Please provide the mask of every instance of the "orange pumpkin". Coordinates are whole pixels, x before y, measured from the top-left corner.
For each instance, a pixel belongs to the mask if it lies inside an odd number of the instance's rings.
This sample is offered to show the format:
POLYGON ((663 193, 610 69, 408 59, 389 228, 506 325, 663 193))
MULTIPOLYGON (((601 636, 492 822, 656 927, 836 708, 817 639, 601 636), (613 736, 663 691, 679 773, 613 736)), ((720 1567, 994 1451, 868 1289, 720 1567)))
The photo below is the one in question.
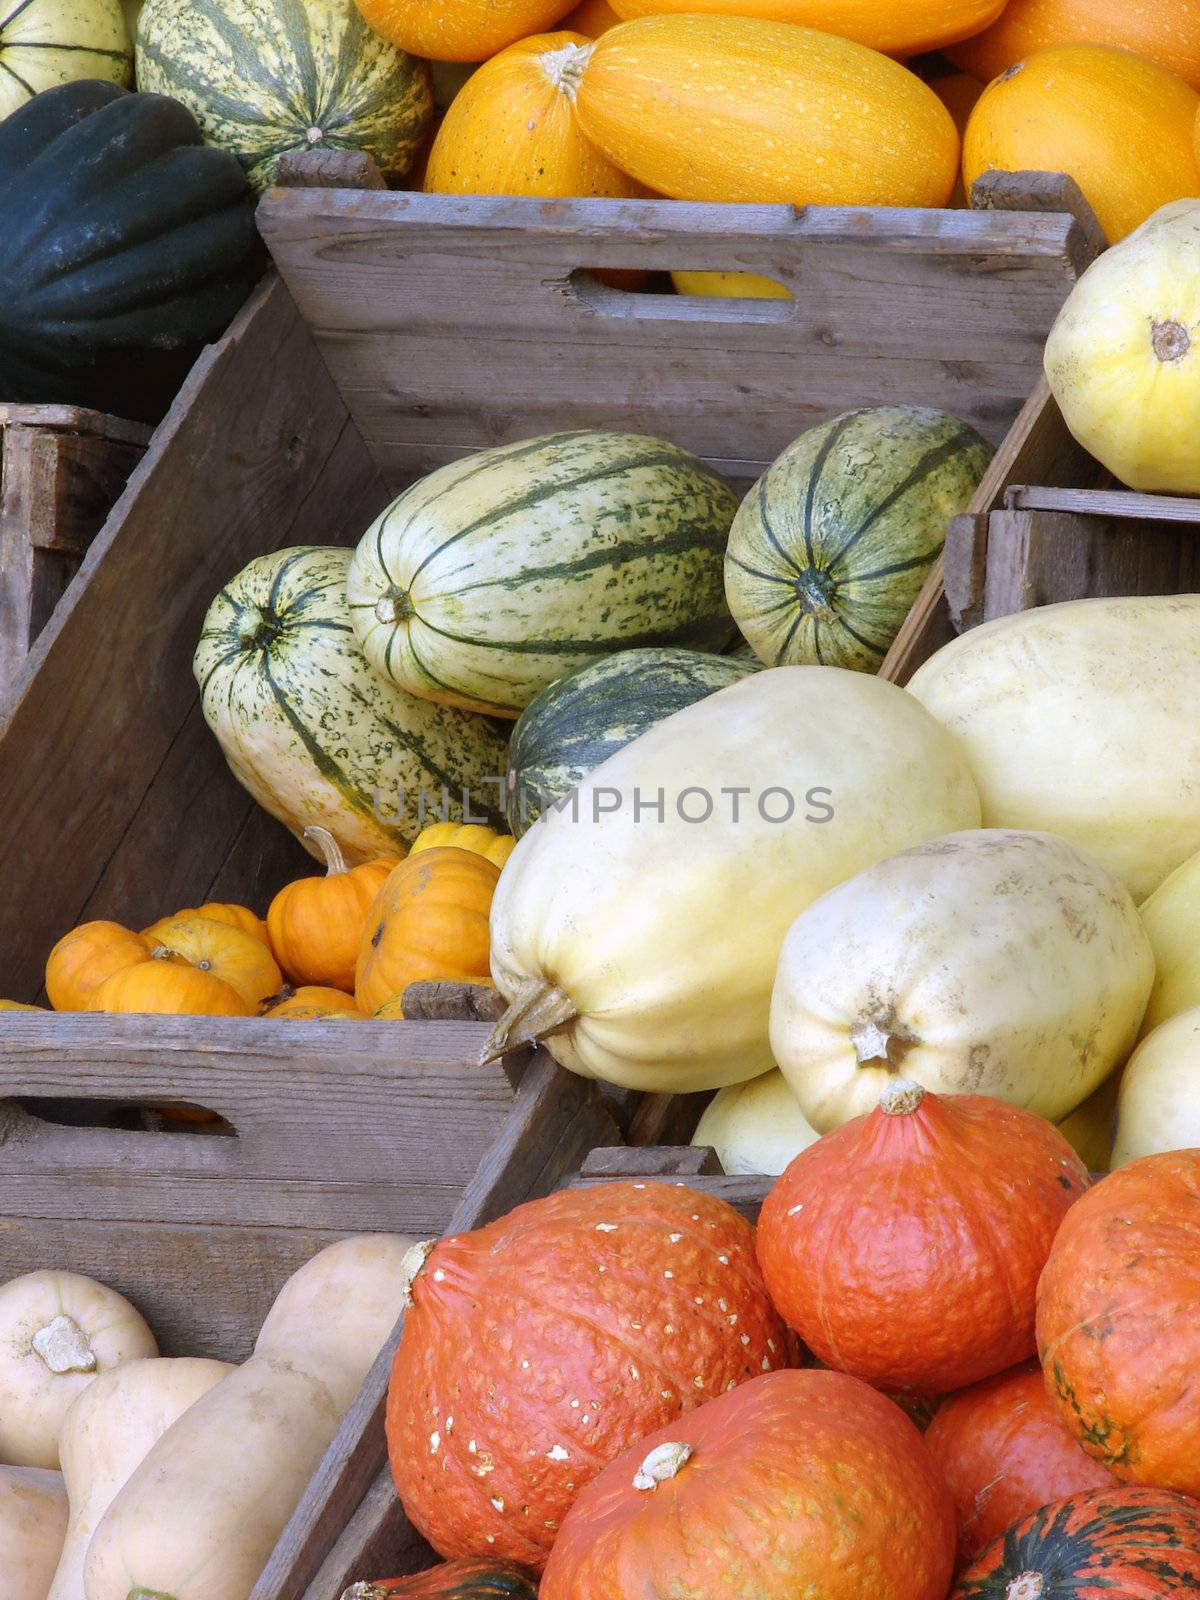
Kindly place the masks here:
POLYGON ((145 962, 151 954, 151 946, 142 936, 114 922, 101 920, 82 924, 63 937, 54 947, 48 958, 45 975, 45 987, 51 1006, 58 1011, 86 1010, 95 991, 113 974, 134 964, 145 962))
POLYGON ((387 1433, 393 1472, 408 1517, 439 1553, 449 1558, 486 1554, 541 1567, 575 1495, 608 1461, 650 1432, 759 1373, 790 1364, 790 1337, 769 1301, 754 1259, 752 1228, 732 1207, 712 1196, 663 1183, 619 1183, 560 1192, 525 1205, 483 1228, 423 1248, 388 1391, 387 1433))
POLYGON ((583 0, 580 4, 561 21, 561 28, 594 39, 620 23, 623 19, 606 0, 583 0))
POLYGON ((1006 0, 613 0, 615 9, 625 18, 667 13, 718 13, 740 19, 759 19, 804 27, 857 42, 883 53, 908 58, 966 38, 991 24, 1000 15, 1006 0))
POLYGON ((358 1008, 368 1015, 414 982, 427 979, 455 979, 489 975, 490 945, 488 919, 499 870, 481 855, 454 847, 440 847, 418 853, 395 867, 380 890, 364 929, 358 956, 355 991, 358 1008))
POLYGON ((959 1563, 971 1561, 992 1539, 1039 1507, 1078 1492, 1114 1486, 1111 1474, 1081 1449, 1047 1394, 1041 1369, 1034 1360, 969 1388, 943 1402, 925 1434, 926 1443, 950 1489, 956 1507, 959 1563))
POLYGON ((608 161, 582 133, 575 114, 576 87, 589 39, 581 33, 560 32, 536 35, 512 45, 479 68, 459 92, 441 124, 428 161, 424 185, 428 192, 578 197, 631 197, 642 193, 641 187, 608 161))
POLYGON ((215 921, 195 913, 181 913, 164 919, 145 930, 145 937, 152 945, 177 955, 203 973, 215 976, 234 990, 252 1009, 279 992, 283 985, 283 977, 270 949, 257 937, 228 923, 215 921))
POLYGON ((365 20, 374 31, 408 53, 442 62, 475 62, 485 60, 519 40, 552 27, 571 9, 570 0, 481 0, 355 0, 365 20))
POLYGON ((817 1595, 827 1600, 943 1600, 952 1573, 955 1520, 949 1495, 913 1424, 888 1399, 843 1373, 789 1370, 758 1378, 658 1430, 619 1457, 583 1491, 562 1526, 541 1583, 540 1600, 631 1600, 635 1596, 753 1596, 755 1600, 787 1600, 817 1595))
POLYGON ((36 1012, 44 1010, 44 1008, 34 1005, 4 999, 0 999, 0 1010, 17 1011, 36 1012))
POLYGON ((346 1020, 365 1020, 356 1005, 352 996, 337 988, 306 985, 284 993, 284 998, 273 1004, 263 1013, 265 1017, 299 1020, 309 1020, 330 1017, 346 1020))
MULTIPOLYGON (((985 88, 985 84, 965 73, 948 73, 930 81, 930 87, 950 112, 961 139, 964 134, 971 115, 985 88)), ((949 205, 953 208, 965 208, 968 202, 960 171, 949 205)))
POLYGON ((237 991, 212 972, 164 954, 160 957, 151 957, 116 972, 95 990, 86 1009, 92 1012, 189 1015, 251 1016, 254 1010, 237 991))
POLYGON ((267 921, 271 946, 285 975, 293 984, 353 990, 357 957, 365 923, 380 889, 397 863, 395 859, 378 859, 350 869, 334 837, 324 828, 309 827, 304 834, 317 842, 326 860, 326 875, 302 878, 280 889, 268 911, 267 921))
POLYGON ((991 27, 953 47, 946 53, 962 69, 987 83, 1017 62, 1042 49, 1061 44, 1088 43, 1116 46, 1130 50, 1181 76, 1200 90, 1200 0, 1011 0, 991 27))
POLYGON ((1193 142, 1200 97, 1182 78, 1128 51, 1091 44, 1071 44, 1043 50, 1009 68, 987 88, 970 117, 963 144, 963 178, 967 191, 985 171, 1063 171, 1077 181, 1111 242, 1122 239, 1164 204, 1200 194, 1200 176, 1193 142))
POLYGON ((247 907, 230 903, 210 902, 198 907, 181 910, 176 916, 200 916, 238 928, 258 938, 265 944, 270 944, 266 922, 247 907))
POLYGON ((769 1193, 760 1216, 757 1252, 772 1299, 788 1323, 824 1363, 890 1390, 941 1395, 996 1373, 1033 1355, 1035 1290, 1059 1222, 1088 1184, 1086 1169, 1056 1128, 1035 1114, 980 1096, 937 1096, 904 1079, 889 1083, 875 1112, 847 1123, 798 1154, 769 1193))
POLYGON ((1104 1178, 1067 1216, 1056 1240, 1038 1290, 1037 1340, 1047 1384, 1066 1423, 1083 1447, 1121 1480, 1200 1495, 1200 1324, 1194 1310, 1200 1299, 1200 1151, 1191 1148, 1132 1161, 1104 1178))

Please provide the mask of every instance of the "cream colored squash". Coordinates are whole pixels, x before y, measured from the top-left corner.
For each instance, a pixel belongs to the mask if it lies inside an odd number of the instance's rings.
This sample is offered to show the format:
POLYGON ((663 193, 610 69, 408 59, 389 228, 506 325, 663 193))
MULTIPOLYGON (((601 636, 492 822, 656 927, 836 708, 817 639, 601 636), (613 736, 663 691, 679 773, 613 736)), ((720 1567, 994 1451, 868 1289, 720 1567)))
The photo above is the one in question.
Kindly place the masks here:
POLYGON ((1140 1043, 1124 1072, 1118 1103, 1112 1163, 1113 1169, 1141 1157, 1161 1152, 1200 1147, 1200 1007, 1193 1007, 1166 1020, 1140 1043))
POLYGON ((47 1593, 67 1529, 67 1495, 62 1474, 52 1469, 0 1466, 0 1600, 47 1600, 47 1593))
POLYGON ((804 1117, 790 1087, 780 1071, 773 1070, 748 1082, 720 1089, 702 1115, 691 1144, 713 1147, 726 1173, 780 1175, 797 1154, 820 1137, 804 1117))
POLYGON ((1104 1174, 1110 1170, 1118 1098, 1124 1071, 1119 1068, 1085 1100, 1057 1125, 1060 1132, 1079 1156, 1091 1174, 1104 1174))
POLYGON ((98 1377, 69 1408, 60 1435, 60 1452, 69 1505, 66 1537, 46 1600, 85 1600, 84 1562, 93 1533, 113 1499, 156 1442, 177 1419, 216 1384, 236 1369, 224 1362, 196 1358, 134 1360, 98 1377))
POLYGON ((904 847, 979 823, 978 799, 961 755, 911 696, 876 677, 834 668, 799 666, 761 671, 665 719, 598 767, 578 786, 576 804, 544 813, 518 844, 498 883, 491 914, 493 978, 511 1005, 488 1044, 492 1053, 535 1036, 570 1070, 641 1090, 679 1092, 716 1088, 758 1076, 774 1065, 766 1037, 771 985, 783 936, 797 914, 822 893, 869 864, 904 847))
POLYGON ((0 120, 27 102, 32 95, 76 79, 103 79, 128 87, 133 80, 133 50, 122 0, 12 0, 0 5, 0 120))
POLYGON ((413 1241, 388 1234, 342 1241, 317 1255, 285 1284, 263 1326, 253 1356, 195 1403, 155 1444, 116 1497, 92 1538, 85 1564, 85 1600, 246 1600, 344 1415, 401 1314, 405 1282, 401 1268, 413 1241))
POLYGON ((1043 830, 1067 837, 1126 883, 1139 903, 1200 846, 1200 611, 1200 595, 1079 600, 1018 613, 974 628, 936 653, 916 672, 908 688, 949 732, 970 765, 982 797, 984 826, 1043 830))
POLYGON ((158 1355, 154 1336, 136 1309, 116 1291, 74 1272, 39 1271, 14 1279, 0 1287, 0 1460, 8 1464, 58 1468, 58 1436, 68 1408, 97 1375, 130 1360, 158 1355))
POLYGON ((1124 483, 1137 490, 1200 494, 1200 257, 1200 198, 1166 205, 1127 238, 1102 255, 1084 274, 1061 310, 1047 342, 1044 369, 1072 434, 1124 483))
POLYGON ((823 1133, 874 1109, 889 1081, 909 1078, 940 1094, 985 1094, 1058 1121, 1072 1111, 1124 1061, 1134 1044, 1153 978, 1153 954, 1134 905, 1124 886, 1067 841, 1048 834, 977 829, 923 844, 879 863, 819 899, 796 919, 784 942, 772 1002, 770 1037, 776 1058, 808 1121, 823 1133))
POLYGON ((1142 1025, 1143 1037, 1169 1018, 1200 1003, 1200 852, 1175 869, 1141 906, 1141 915, 1155 956, 1156 977, 1142 1025))

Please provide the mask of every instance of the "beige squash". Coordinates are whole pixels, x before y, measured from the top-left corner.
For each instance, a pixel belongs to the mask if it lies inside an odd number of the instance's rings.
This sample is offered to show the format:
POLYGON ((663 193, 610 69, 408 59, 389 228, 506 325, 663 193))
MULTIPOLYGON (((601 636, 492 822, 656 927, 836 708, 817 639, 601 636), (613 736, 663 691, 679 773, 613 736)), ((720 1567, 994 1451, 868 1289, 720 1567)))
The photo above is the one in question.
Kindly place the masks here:
POLYGON ((1114 1169, 1136 1159, 1159 1152, 1200 1147, 1200 1005, 1172 1016, 1141 1041, 1124 1072, 1118 1102, 1112 1164, 1114 1169))
POLYGON ((404 1289, 402 1263, 413 1241, 388 1234, 344 1240, 317 1255, 285 1284, 265 1322, 252 1357, 198 1400, 155 1444, 116 1497, 92 1538, 85 1564, 85 1600, 246 1600, 344 1415, 401 1314, 404 1289))
POLYGON ((669 717, 619 751, 582 781, 574 805, 544 814, 518 844, 498 882, 491 913, 492 975, 511 1007, 489 1041, 493 1052, 535 1036, 569 1069, 640 1090, 678 1092, 716 1088, 757 1077, 773 1065, 767 1035, 770 993, 782 938, 795 917, 820 894, 887 854, 979 822, 977 797, 961 755, 911 696, 874 676, 832 668, 799 666, 763 670, 669 717))
POLYGON ((1120 883, 1074 846, 1050 834, 978 829, 939 839, 884 860, 822 897, 797 918, 784 941, 772 1002, 770 1043, 809 1123, 824 1133, 874 1109, 889 1081, 909 1078, 940 1094, 985 1094, 1060 1121, 1104 1081, 1132 1050, 1153 978, 1153 954, 1131 898, 1120 883))
POLYGON ((62 1474, 52 1469, 0 1466, 0 1600, 45 1600, 67 1529, 67 1494, 62 1474))
POLYGON ((1169 1018, 1200 1003, 1200 856, 1199 852, 1175 869, 1141 906, 1141 915, 1155 956, 1156 976, 1142 1026, 1143 1037, 1169 1018))
POLYGON ((780 1071, 773 1070, 750 1081, 721 1089, 705 1109, 692 1140, 692 1145, 713 1147, 726 1173, 780 1175, 797 1154, 820 1137, 804 1117, 789 1084, 780 1071))
POLYGON ((224 1362, 195 1358, 134 1360, 98 1377, 71 1406, 64 1421, 59 1443, 69 1508, 65 1542, 45 1600, 85 1600, 84 1564, 88 1546, 101 1518, 132 1473, 167 1429, 209 1390, 236 1369, 224 1362))
POLYGON ((1200 594, 1079 600, 1018 613, 974 628, 935 653, 914 675, 908 689, 949 732, 974 774, 982 800, 984 825, 1055 832, 1071 840, 1124 882, 1139 903, 1200 846, 1200 718, 1200 594))
POLYGON ((128 1361, 158 1355, 154 1337, 141 1315, 118 1292, 74 1272, 39 1271, 14 1279, 0 1287, 0 1460, 8 1464, 58 1468, 58 1436, 68 1408, 97 1375, 128 1361))

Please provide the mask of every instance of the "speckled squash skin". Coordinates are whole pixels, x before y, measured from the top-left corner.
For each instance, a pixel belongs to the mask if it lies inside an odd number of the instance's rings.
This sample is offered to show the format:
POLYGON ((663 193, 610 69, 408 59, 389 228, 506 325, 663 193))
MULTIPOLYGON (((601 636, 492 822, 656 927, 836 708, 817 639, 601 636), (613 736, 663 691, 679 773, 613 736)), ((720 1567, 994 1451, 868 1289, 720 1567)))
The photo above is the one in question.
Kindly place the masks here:
POLYGON ((1175 1600, 1195 1600, 1200 1594, 1200 1506, 1183 1496, 1160 1490, 1116 1487, 1074 1495, 1040 1508, 994 1541, 962 1576, 949 1600, 1153 1600, 1168 1596, 1175 1600))
POLYGON ((754 1257, 752 1227, 723 1201, 670 1184, 623 1182, 559 1193, 528 1204, 482 1229, 439 1242, 417 1275, 387 1398, 387 1437, 392 1468, 406 1513, 425 1538, 445 1557, 485 1556, 517 1560, 540 1569, 576 1494, 606 1463, 650 1432, 754 1376, 792 1364, 794 1345, 767 1297, 754 1257))
POLYGON ((0 120, 36 94, 57 84, 82 79, 98 79, 129 87, 133 78, 133 49, 120 0, 0 0, 0 120))
POLYGON ((942 1600, 951 1576, 954 1545, 953 1509, 948 1492, 912 1423, 884 1396, 842 1373, 791 1370, 758 1379, 656 1432, 624 1453, 584 1491, 566 1520, 542 1580, 541 1600, 790 1600, 942 1600), (652 1485, 639 1475, 653 1450, 682 1443, 691 1451, 672 1476, 652 1485))
POLYGON ((1144 1157, 1110 1174, 1068 1215, 1056 1239, 1038 1290, 1037 1343, 1048 1386, 1069 1428, 1088 1451, 1122 1481, 1157 1486, 1200 1497, 1200 1393, 1196 1381, 1200 1351, 1200 1150, 1189 1149, 1144 1157))
POLYGON ((951 47, 946 53, 963 70, 986 83, 1036 51, 1058 44, 1088 42, 1109 45, 1132 51, 1176 73, 1200 90, 1200 0, 1010 0, 992 26, 951 47))
POLYGON ((861 43, 888 56, 909 57, 938 49, 951 42, 961 40, 994 22, 1006 0, 616 0, 616 8, 625 18, 666 13, 708 13, 767 20, 815 30, 861 43))
POLYGON ((890 1390, 942 1395, 1001 1371, 1033 1355, 1036 1284, 1062 1218, 1089 1183, 1084 1167, 1058 1130, 1039 1116, 982 1096, 935 1096, 899 1079, 872 1114, 848 1122, 799 1154, 768 1195, 759 1220, 757 1252, 769 1293, 787 1322, 825 1364, 890 1390))

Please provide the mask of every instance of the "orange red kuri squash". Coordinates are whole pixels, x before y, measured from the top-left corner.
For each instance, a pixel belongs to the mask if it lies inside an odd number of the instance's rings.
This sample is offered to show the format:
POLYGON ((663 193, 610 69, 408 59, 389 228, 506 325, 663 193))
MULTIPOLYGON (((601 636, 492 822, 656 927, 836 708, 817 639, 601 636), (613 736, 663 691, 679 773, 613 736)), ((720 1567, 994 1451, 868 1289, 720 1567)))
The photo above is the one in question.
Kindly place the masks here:
POLYGON ((337 842, 325 828, 308 827, 304 835, 317 841, 326 861, 326 875, 301 878, 279 890, 268 911, 267 922, 271 947, 285 975, 292 984, 353 990, 358 952, 365 923, 380 889, 398 862, 394 859, 378 859, 350 869, 337 842))
POLYGON ((603 34, 591 47, 578 84, 576 108, 582 130, 613 163, 656 192, 681 200, 942 206, 955 186, 960 142, 951 117, 932 90, 900 64, 848 40, 775 22, 733 16, 661 15, 638 18, 603 34))
POLYGON ((605 1464, 646 1434, 754 1376, 791 1363, 791 1339, 769 1301, 755 1261, 752 1227, 722 1200, 670 1184, 622 1182, 563 1192, 524 1205, 487 1227, 434 1244, 412 1282, 412 1301, 391 1377, 387 1407, 388 1449, 400 1497, 413 1524, 445 1557, 493 1556, 541 1567, 575 1495, 605 1464))
POLYGON ((1200 1494, 1200 1321, 1194 1311, 1200 1300, 1200 1150, 1191 1149, 1144 1157, 1112 1172, 1068 1214, 1051 1251, 1038 1291, 1037 1340, 1047 1382, 1067 1425, 1085 1449, 1123 1481, 1200 1494))
POLYGON ((1042 1506, 1072 1494, 1114 1485, 1108 1470, 1083 1451, 1046 1393, 1042 1370, 1034 1360, 959 1392, 944 1401, 925 1433, 926 1444, 946 1480, 955 1503, 960 1563, 970 1562, 997 1535, 1042 1506))
POLYGON ((1006 0, 614 0, 614 8, 625 18, 664 13, 712 13, 800 26, 852 40, 885 54, 907 57, 939 49, 987 28, 1001 13, 1006 0))
POLYGON ((250 1016, 255 1010, 237 991, 212 972, 164 954, 124 968, 113 974, 93 992, 86 1009, 93 1012, 148 1014, 250 1016))
POLYGON ((963 70, 987 83, 1017 62, 1038 51, 1058 44, 1089 43, 1116 46, 1132 51, 1172 71, 1200 90, 1200 0, 1010 0, 992 26, 948 50, 949 57, 963 70))
POLYGON ((180 957, 202 973, 211 975, 231 987, 253 1009, 278 993, 283 986, 283 976, 271 951, 258 937, 226 922, 216 921, 197 914, 182 913, 161 920, 146 930, 144 936, 153 948, 168 951, 180 957))
POLYGON ((1086 1169, 1053 1125, 1029 1112, 984 1097, 935 1095, 901 1078, 886 1086, 878 1109, 843 1125, 800 1153, 771 1190, 761 1212, 756 1249, 769 1292, 786 1321, 824 1363, 891 1390, 940 1395, 988 1377, 1034 1354, 1035 1289, 1062 1216, 1088 1185, 1086 1169))
POLYGON ((819 1595, 825 1600, 942 1600, 953 1569, 954 1527, 951 1499, 915 1427, 890 1401, 852 1377, 824 1371, 788 1371, 760 1377, 660 1429, 617 1458, 581 1495, 563 1524, 540 1586, 541 1600, 629 1600, 635 1596, 753 1596, 755 1600, 786 1600, 819 1595))
POLYGON ((355 1004, 354 997, 339 989, 326 986, 304 985, 292 990, 285 990, 282 998, 265 1010, 263 1016, 293 1020, 312 1020, 331 1017, 346 1020, 366 1020, 355 1004))
POLYGON ((98 920, 81 924, 59 940, 50 953, 45 971, 45 987, 51 1006, 58 1011, 86 1010, 95 991, 111 976, 126 967, 148 961, 152 947, 142 936, 112 921, 98 920))
POLYGON ((552 27, 571 9, 570 0, 354 0, 368 25, 385 39, 413 55, 441 62, 480 62, 519 40, 552 27))
POLYGON ((368 1016, 414 981, 482 977, 489 974, 489 912, 500 869, 477 853, 450 846, 421 851, 395 867, 381 887, 363 929, 357 961, 355 992, 358 1008, 368 1016))
POLYGON ((1091 44, 1069 44, 1042 50, 1009 68, 987 88, 970 117, 963 143, 963 178, 968 194, 977 178, 987 171, 1062 171, 1075 178, 1112 243, 1121 240, 1166 203, 1198 195, 1200 183, 1193 138, 1200 97, 1182 78, 1126 50, 1091 44))

